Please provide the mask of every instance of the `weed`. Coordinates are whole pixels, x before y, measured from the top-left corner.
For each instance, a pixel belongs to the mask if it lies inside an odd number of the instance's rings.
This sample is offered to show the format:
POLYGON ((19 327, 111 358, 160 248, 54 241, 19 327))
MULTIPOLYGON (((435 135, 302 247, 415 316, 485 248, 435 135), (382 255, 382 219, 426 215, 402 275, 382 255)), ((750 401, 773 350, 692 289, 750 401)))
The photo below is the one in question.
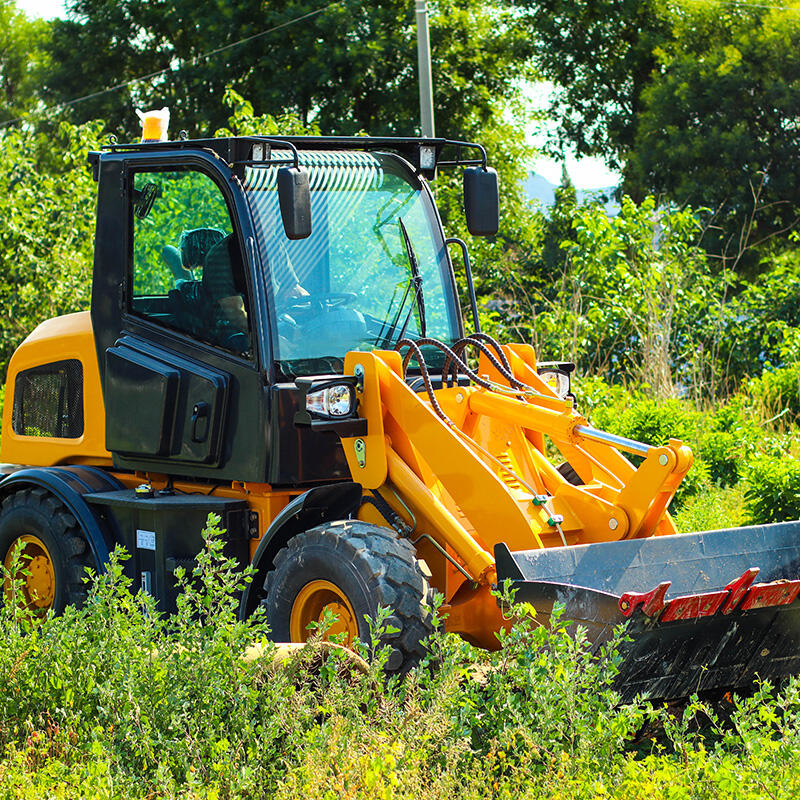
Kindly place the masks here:
POLYGON ((116 551, 105 573, 92 577, 86 607, 42 619, 8 602, 0 613, 0 742, 0 796, 90 798, 384 798, 423 797, 427 799, 637 797, 792 796, 800 783, 800 689, 795 681, 780 693, 765 684, 753 698, 734 698, 727 723, 696 702, 678 719, 644 705, 621 706, 612 685, 618 662, 616 641, 594 655, 583 632, 554 614, 546 627, 529 604, 512 606, 513 626, 499 634, 498 652, 486 652, 438 629, 429 639, 429 657, 401 681, 384 677, 385 648, 380 644, 390 613, 383 608, 373 622, 370 642, 357 645, 368 668, 355 670, 337 648, 318 648, 311 659, 291 669, 276 668, 266 626, 259 614, 242 623, 236 617, 236 598, 246 580, 222 554, 217 520, 211 520, 195 570, 183 575, 178 615, 164 618, 146 593, 133 593, 122 568, 126 554, 116 551), (647 720, 663 732, 649 747, 636 738, 647 720), (255 641, 259 657, 241 658, 255 641))

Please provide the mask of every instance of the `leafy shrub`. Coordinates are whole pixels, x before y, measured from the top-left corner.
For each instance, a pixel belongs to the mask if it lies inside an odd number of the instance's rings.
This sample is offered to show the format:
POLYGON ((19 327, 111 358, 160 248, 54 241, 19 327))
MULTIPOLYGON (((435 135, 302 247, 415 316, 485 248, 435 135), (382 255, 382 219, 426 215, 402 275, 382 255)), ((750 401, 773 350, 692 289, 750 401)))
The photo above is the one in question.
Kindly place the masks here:
MULTIPOLYGON (((618 394, 614 393, 613 405, 596 407, 593 416, 594 424, 612 433, 655 446, 667 445, 670 439, 679 439, 696 451, 696 443, 702 440, 702 433, 707 416, 698 411, 689 403, 675 399, 660 401, 645 396, 644 390, 629 393, 629 402, 621 402, 618 394)), ((696 459, 692 467, 682 481, 670 507, 672 511, 677 510, 686 499, 706 489, 712 477, 709 467, 702 459, 696 459)), ((642 460, 640 456, 626 455, 634 464, 639 465, 642 460)))
POLYGON ((743 396, 738 396, 730 402, 706 414, 696 445, 696 456, 708 466, 710 479, 716 484, 722 486, 732 486, 738 482, 742 463, 751 456, 764 438, 764 429, 757 424, 743 396))
POLYGON ((779 456, 762 455, 755 458, 747 464, 744 471, 745 505, 749 521, 756 523, 771 523, 800 518, 800 461, 779 456))
POLYGON ((116 551, 105 573, 94 578, 86 607, 42 620, 11 602, 0 610, 0 743, 6 756, 0 775, 0 792, 79 797, 84 786, 95 787, 98 797, 210 796, 217 797, 428 797, 482 797, 488 779, 508 788, 519 787, 516 765, 529 775, 563 765, 557 752, 569 752, 574 761, 598 766, 620 748, 642 720, 636 708, 617 709, 618 697, 611 689, 616 657, 612 647, 596 659, 581 632, 572 638, 558 620, 550 632, 537 623, 529 606, 522 609, 520 623, 502 635, 500 653, 479 652, 462 640, 438 632, 431 640, 429 660, 403 682, 384 680, 381 670, 388 652, 378 644, 387 609, 376 622, 371 645, 358 645, 370 664, 366 673, 345 669, 346 661, 324 651, 321 664, 276 670, 272 665, 273 648, 265 642, 261 658, 242 659, 249 644, 264 641, 268 632, 261 617, 238 621, 236 595, 243 577, 221 553, 222 541, 213 519, 204 534, 206 544, 191 578, 183 575, 177 615, 161 616, 148 593, 132 594, 121 565, 126 555, 116 551))
POLYGON ((800 783, 800 702, 796 680, 779 696, 765 685, 754 698, 733 701, 733 728, 718 721, 711 708, 692 702, 683 717, 637 705, 620 707, 612 685, 619 657, 613 644, 594 656, 583 632, 556 618, 550 630, 541 625, 529 604, 515 607, 495 653, 478 650, 459 638, 438 631, 430 638, 428 659, 402 681, 384 679, 380 668, 386 655, 377 643, 387 610, 374 622, 372 643, 360 649, 369 662, 366 671, 352 670, 337 653, 319 649, 281 669, 275 668, 262 619, 237 621, 235 595, 242 578, 221 555, 219 537, 212 525, 192 579, 185 578, 179 614, 169 619, 158 614, 147 594, 131 595, 116 553, 107 573, 94 579, 87 607, 38 621, 12 603, 0 611, 0 747, 0 795, 21 798, 216 798, 398 799, 416 796, 432 800, 499 798, 673 797, 756 796, 765 784, 773 797, 794 797, 800 783), (262 642, 262 657, 242 659, 247 644, 262 642), (635 737, 645 721, 658 735, 650 741, 635 737))
POLYGON ((796 422, 800 416, 800 363, 781 368, 765 370, 759 377, 749 379, 744 386, 743 392, 748 401, 755 416, 765 424, 783 420, 784 427, 787 422, 796 422))
POLYGON ((690 404, 674 399, 659 401, 645 398, 633 403, 615 420, 608 420, 615 430, 611 432, 656 446, 666 445, 672 437, 690 444, 698 439, 705 419, 704 415, 692 408, 690 404))
POLYGON ((704 488, 702 493, 687 497, 675 514, 674 521, 678 531, 684 533, 740 527, 744 522, 744 505, 743 490, 739 487, 722 487, 710 485, 704 488))

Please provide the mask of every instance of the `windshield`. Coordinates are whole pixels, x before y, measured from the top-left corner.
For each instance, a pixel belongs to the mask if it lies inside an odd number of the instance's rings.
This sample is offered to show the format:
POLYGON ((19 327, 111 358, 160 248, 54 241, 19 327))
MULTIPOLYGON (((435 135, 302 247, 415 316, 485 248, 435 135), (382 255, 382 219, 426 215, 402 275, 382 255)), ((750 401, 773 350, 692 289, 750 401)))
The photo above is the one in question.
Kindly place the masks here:
MULTIPOLYGON (((268 266, 265 280, 272 299, 274 352, 280 372, 285 377, 342 370, 343 355, 350 350, 391 349, 400 338, 432 337, 450 344, 458 337, 458 321, 445 247, 430 199, 412 173, 394 156, 368 153, 301 151, 300 162, 309 170, 313 232, 308 239, 292 241, 286 238, 281 219, 276 188, 277 166, 247 168, 245 186, 255 222, 263 262, 268 266)), ((440 359, 439 351, 432 351, 428 364, 434 367, 440 359)))

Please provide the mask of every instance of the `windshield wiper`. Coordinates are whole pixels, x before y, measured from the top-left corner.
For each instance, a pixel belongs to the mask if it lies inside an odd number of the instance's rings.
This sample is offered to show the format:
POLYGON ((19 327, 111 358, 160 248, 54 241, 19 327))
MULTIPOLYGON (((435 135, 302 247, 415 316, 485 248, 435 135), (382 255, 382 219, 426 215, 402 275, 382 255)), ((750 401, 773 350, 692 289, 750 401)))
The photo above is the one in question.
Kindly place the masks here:
MULTIPOLYGON (((424 300, 422 290, 422 285, 423 281, 420 273, 418 260, 406 228, 402 218, 398 218, 398 220, 404 243, 412 275, 411 283, 413 284, 415 293, 415 298, 419 314, 419 321, 420 335, 423 339, 426 335, 426 324, 424 300)), ((410 318, 410 309, 397 340, 402 339, 410 318)))

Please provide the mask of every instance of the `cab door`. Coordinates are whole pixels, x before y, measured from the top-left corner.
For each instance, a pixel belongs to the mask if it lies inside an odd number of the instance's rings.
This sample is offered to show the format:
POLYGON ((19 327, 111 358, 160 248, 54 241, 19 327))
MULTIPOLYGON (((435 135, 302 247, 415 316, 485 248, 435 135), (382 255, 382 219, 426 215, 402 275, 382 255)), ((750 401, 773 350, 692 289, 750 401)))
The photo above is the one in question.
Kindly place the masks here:
POLYGON ((121 333, 104 354, 104 391, 106 407, 106 443, 120 467, 244 480, 264 480, 267 447, 263 382, 257 367, 253 329, 252 277, 254 265, 246 258, 243 233, 236 215, 229 187, 203 165, 187 166, 185 156, 179 163, 172 159, 132 160, 124 166, 128 216, 128 266, 122 298, 121 333))

